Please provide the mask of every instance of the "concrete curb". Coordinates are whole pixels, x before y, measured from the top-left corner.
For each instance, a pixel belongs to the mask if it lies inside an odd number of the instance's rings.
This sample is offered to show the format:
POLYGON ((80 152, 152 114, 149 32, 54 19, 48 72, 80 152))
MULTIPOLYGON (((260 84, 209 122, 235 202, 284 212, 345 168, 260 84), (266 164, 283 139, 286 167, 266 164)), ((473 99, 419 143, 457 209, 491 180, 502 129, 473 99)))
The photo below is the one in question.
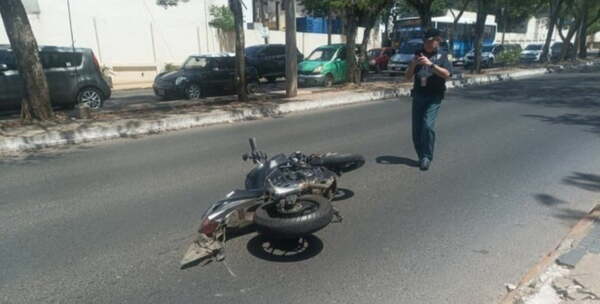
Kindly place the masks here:
MULTIPOLYGON (((87 142, 107 140, 117 138, 138 136, 197 127, 247 120, 261 119, 283 114, 375 101, 410 95, 410 89, 404 88, 340 94, 326 100, 318 100, 291 102, 279 105, 266 106, 256 109, 247 109, 231 112, 219 110, 202 114, 186 114, 172 115, 151 121, 129 119, 102 126, 81 127, 75 130, 65 131, 51 131, 40 135, 16 137, 0 140, 0 153, 6 153, 33 150, 68 144, 78 144, 87 142)), ((538 69, 493 75, 486 75, 477 77, 454 80, 447 83, 447 88, 459 88, 474 85, 478 85, 545 74, 548 69, 543 68, 538 69)))

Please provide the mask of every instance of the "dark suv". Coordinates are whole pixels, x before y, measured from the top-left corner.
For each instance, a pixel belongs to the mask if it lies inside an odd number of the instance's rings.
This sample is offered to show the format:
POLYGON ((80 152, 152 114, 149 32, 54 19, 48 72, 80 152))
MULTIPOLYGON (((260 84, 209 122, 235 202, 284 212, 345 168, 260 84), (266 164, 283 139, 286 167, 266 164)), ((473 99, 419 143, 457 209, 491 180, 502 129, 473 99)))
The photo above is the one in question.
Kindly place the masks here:
MULTIPOLYGON (((210 55, 190 56, 179 70, 171 72, 165 72, 158 75, 155 79, 153 87, 155 95, 163 99, 177 98, 181 97, 189 99, 199 99, 204 97, 230 95, 236 93, 235 72, 235 57, 229 55, 223 54, 221 55, 210 55)), ((258 86, 258 78, 256 70, 250 66, 246 66, 247 93, 254 93, 258 86)))
MULTIPOLYGON (((245 51, 248 64, 256 68, 259 78, 265 78, 270 82, 274 82, 279 77, 286 77, 286 62, 285 45, 281 44, 266 44, 264 45, 259 45, 247 47, 245 51)), ((298 55, 297 62, 299 63, 304 60, 304 56, 297 49, 298 55)))
MULTIPOLYGON (((79 103, 84 103, 93 108, 100 108, 105 100, 111 97, 111 89, 102 76, 98 62, 91 49, 59 47, 46 46, 40 48, 40 57, 49 87, 52 106, 73 107, 79 103)), ((25 92, 23 81, 17 69, 14 55, 9 45, 0 45, 0 110, 19 110, 25 92)))

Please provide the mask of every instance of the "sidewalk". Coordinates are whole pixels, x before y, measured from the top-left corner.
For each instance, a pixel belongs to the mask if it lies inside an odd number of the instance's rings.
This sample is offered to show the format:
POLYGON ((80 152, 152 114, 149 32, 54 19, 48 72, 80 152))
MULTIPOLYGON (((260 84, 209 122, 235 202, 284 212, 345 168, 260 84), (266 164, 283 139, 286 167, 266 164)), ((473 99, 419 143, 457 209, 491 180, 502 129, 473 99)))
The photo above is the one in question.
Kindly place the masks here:
MULTIPOLYGON (((289 113, 309 110, 396 98, 400 96, 409 96, 411 84, 403 82, 377 81, 366 83, 360 86, 347 85, 330 89, 314 88, 301 89, 299 95, 294 98, 285 98, 284 91, 273 91, 257 94, 247 103, 239 103, 234 96, 214 98, 197 101, 184 100, 168 102, 152 102, 110 107, 99 111, 95 111, 87 118, 76 111, 57 113, 57 121, 24 125, 17 119, 0 120, 0 154, 31 150, 67 144, 75 144, 124 137, 139 136, 208 125, 274 117, 289 113)), ((482 75, 465 74, 462 78, 453 80, 447 83, 448 89, 541 75, 550 71, 546 68, 522 69, 489 69, 482 75)))
POLYGON ((600 205, 598 205, 579 222, 563 240, 554 253, 550 254, 541 262, 529 272, 517 287, 509 287, 514 288, 500 304, 600 304, 600 205))

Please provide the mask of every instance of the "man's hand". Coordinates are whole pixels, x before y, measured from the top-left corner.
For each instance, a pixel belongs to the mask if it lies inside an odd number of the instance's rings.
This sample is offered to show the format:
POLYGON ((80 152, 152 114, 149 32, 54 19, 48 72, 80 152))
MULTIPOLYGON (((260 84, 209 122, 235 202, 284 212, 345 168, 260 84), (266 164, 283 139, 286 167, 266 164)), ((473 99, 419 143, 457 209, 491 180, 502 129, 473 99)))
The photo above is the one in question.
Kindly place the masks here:
POLYGON ((424 56, 421 54, 420 56, 416 57, 417 63, 418 65, 427 66, 431 66, 433 64, 429 59, 428 57, 424 56))

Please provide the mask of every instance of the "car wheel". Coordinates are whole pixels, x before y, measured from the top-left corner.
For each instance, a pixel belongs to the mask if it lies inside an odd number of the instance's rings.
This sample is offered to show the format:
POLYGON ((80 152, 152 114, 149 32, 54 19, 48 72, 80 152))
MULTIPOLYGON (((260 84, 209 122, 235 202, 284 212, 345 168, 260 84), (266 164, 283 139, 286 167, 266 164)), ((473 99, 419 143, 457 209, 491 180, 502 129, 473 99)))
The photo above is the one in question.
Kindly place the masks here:
POLYGON ((324 85, 327 88, 329 88, 333 86, 334 84, 334 79, 333 75, 329 74, 327 74, 325 78, 324 85))
POLYGON ((103 95, 97 88, 91 87, 86 87, 79 92, 77 96, 77 104, 87 105, 90 109, 100 109, 103 105, 104 100, 103 95))
POLYGON ((253 81, 246 84, 246 93, 249 94, 253 94, 257 93, 259 88, 259 84, 257 81, 253 81))
POLYGON ((186 92, 186 98, 192 100, 197 100, 201 98, 202 96, 202 94, 200 86, 196 84, 190 84, 186 89, 185 94, 186 92))

